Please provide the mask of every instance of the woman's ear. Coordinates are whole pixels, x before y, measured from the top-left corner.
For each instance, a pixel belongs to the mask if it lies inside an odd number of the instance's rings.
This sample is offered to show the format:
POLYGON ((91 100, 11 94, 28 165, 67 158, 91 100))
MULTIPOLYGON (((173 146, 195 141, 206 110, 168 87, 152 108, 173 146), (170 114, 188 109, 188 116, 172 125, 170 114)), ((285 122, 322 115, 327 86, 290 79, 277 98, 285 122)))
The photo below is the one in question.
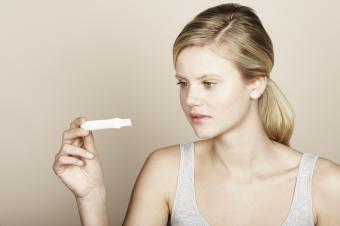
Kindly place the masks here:
POLYGON ((253 82, 248 86, 250 87, 249 94, 250 98, 256 100, 254 99, 258 99, 263 93, 266 88, 267 84, 267 76, 260 76, 256 78, 255 78, 253 82))

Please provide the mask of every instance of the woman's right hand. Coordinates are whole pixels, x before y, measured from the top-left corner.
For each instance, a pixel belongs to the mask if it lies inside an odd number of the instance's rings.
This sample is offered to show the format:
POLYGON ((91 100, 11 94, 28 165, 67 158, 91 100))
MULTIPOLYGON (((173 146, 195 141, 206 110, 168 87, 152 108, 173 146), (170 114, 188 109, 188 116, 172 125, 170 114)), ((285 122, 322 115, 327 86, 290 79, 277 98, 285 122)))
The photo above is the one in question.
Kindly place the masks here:
POLYGON ((86 121, 86 117, 78 117, 71 123, 70 128, 63 132, 61 148, 55 156, 55 160, 53 166, 53 171, 74 194, 78 198, 86 198, 93 191, 101 191, 105 190, 104 186, 103 175, 98 156, 98 153, 95 147, 94 141, 94 137, 91 131, 85 130, 79 127, 81 124, 86 121), (89 156, 91 153, 93 157, 89 156))

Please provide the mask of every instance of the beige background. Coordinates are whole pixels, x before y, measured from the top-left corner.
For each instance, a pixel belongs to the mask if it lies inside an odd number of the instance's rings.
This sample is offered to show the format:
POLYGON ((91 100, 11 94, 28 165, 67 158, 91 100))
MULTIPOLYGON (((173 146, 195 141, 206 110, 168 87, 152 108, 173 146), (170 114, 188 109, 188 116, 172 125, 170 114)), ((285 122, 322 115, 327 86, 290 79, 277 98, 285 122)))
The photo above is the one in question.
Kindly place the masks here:
MULTIPOLYGON (((0 2, 0 60, 1 146, 0 171, 1 178, 0 203, 0 226, 43 226, 80 225, 78 213, 73 195, 52 172, 52 165, 55 154, 60 149, 62 132, 69 127, 70 121, 79 116, 85 116, 90 120, 114 117, 131 118, 134 126, 115 130, 94 131, 97 147, 100 152, 108 194, 109 219, 112 225, 120 225, 123 220, 134 181, 147 155, 158 147, 197 140, 179 105, 179 88, 176 84, 172 62, 172 44, 183 26, 196 14, 209 7, 226 2, 202 0, 172 1, 99 1, 62 0, 56 1, 36 0, 26 1, 13 0, 0 2)), ((272 77, 281 88, 295 109, 296 125, 292 140, 293 147, 304 152, 312 152, 340 163, 339 137, 340 93, 339 89, 340 21, 340 4, 338 0, 318 1, 303 0, 293 1, 250 0, 238 2, 255 8, 274 43, 275 61, 272 77)))

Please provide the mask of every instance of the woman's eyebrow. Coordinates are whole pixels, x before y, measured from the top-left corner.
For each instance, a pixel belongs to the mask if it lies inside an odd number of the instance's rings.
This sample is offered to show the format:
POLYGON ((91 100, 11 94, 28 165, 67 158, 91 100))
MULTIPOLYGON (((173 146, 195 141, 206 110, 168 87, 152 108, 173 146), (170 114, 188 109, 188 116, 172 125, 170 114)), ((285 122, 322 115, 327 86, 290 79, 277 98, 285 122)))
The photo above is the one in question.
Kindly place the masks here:
MULTIPOLYGON (((205 74, 197 78, 197 80, 203 79, 207 77, 214 77, 221 78, 223 77, 217 74, 211 73, 207 74, 205 74)), ((175 74, 175 77, 178 78, 182 79, 186 79, 186 78, 179 75, 175 74)))

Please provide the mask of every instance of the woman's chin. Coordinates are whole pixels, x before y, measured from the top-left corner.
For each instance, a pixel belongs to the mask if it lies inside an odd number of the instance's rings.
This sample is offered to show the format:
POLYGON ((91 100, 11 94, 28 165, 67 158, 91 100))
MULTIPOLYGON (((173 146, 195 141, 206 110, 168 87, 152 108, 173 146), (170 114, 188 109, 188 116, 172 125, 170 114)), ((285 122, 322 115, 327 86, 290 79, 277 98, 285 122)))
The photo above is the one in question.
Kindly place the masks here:
POLYGON ((201 131, 199 131, 195 130, 195 134, 197 138, 202 139, 208 139, 212 137, 212 134, 210 133, 205 132, 201 131))

